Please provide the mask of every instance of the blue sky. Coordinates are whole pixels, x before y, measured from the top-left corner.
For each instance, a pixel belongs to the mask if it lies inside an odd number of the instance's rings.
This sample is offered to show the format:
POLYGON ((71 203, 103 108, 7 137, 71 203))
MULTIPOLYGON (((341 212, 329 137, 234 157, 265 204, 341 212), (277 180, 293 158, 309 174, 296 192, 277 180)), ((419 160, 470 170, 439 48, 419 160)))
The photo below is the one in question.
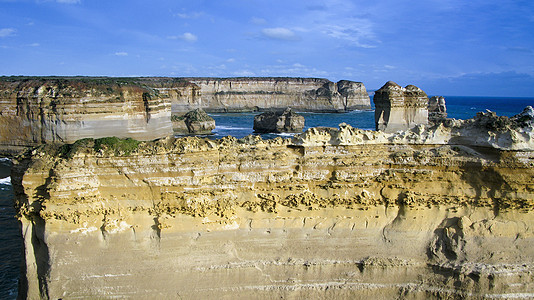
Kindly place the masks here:
POLYGON ((402 85, 415 84, 430 94, 496 96, 521 96, 534 97, 534 1, 491 0, 361 1, 339 0, 322 1, 262 0, 144 0, 0 0, 0 75, 175 76, 212 76, 217 77, 256 76, 323 77, 334 81, 345 79, 364 82, 368 89, 377 89, 390 79, 402 85))

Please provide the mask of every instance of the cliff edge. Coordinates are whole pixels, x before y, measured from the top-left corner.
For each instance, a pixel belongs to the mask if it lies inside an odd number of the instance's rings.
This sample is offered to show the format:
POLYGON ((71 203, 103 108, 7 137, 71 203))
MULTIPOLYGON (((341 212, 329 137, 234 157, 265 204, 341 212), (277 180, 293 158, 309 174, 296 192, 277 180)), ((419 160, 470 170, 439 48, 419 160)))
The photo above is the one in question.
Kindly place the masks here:
POLYGON ((530 107, 516 117, 506 118, 487 112, 465 121, 454 120, 434 126, 419 125, 409 130, 392 133, 359 130, 346 125, 336 128, 313 128, 291 139, 263 140, 252 135, 242 139, 227 137, 216 141, 192 137, 151 141, 85 139, 69 145, 43 145, 15 159, 12 177, 18 213, 24 237, 26 265, 21 293, 29 298, 100 298, 104 297, 183 298, 229 297, 236 298, 447 298, 451 299, 530 298, 534 296, 534 163, 533 111, 530 107))
POLYGON ((82 77, 0 77, 0 151, 6 153, 15 153, 26 147, 52 142, 71 143, 83 138, 97 138, 111 136, 141 140, 152 140, 173 135, 171 116, 180 114, 199 108, 209 112, 231 112, 277 110, 283 110, 288 107, 297 111, 340 112, 371 108, 369 97, 362 83, 343 80, 335 84, 325 79, 311 78, 155 78, 148 77, 134 78, 82 77))

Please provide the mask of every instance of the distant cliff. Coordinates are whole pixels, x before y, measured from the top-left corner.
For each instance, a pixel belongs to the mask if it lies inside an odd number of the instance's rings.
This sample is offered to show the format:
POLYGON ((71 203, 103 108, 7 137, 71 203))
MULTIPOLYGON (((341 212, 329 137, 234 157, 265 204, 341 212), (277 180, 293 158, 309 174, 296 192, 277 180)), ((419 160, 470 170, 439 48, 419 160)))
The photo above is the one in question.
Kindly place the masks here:
POLYGON ((282 110, 289 107, 296 111, 333 112, 343 112, 358 109, 371 109, 370 100, 363 83, 343 80, 335 83, 325 79, 311 78, 266 78, 188 78, 187 80, 197 85, 200 89, 201 99, 200 106, 207 111, 259 111, 275 109, 282 110))
POLYGON ((201 107, 208 112, 234 112, 245 111, 280 110, 290 107, 298 111, 339 112, 370 108, 369 97, 362 83, 347 81, 331 82, 325 79, 303 78, 119 78, 94 77, 1 77, 0 82, 0 150, 5 151, 31 145, 36 145, 47 142, 71 142, 83 138, 95 138, 108 136, 129 137, 141 140, 150 140, 172 135, 171 114, 178 114, 201 107))

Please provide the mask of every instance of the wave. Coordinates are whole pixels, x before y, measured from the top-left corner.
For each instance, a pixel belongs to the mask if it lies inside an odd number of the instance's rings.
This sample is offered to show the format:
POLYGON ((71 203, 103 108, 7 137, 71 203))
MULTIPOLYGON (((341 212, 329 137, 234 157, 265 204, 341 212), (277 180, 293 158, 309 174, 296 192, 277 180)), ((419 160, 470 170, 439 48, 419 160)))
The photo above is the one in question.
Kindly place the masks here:
POLYGON ((216 126, 215 130, 251 130, 251 128, 236 127, 230 126, 216 126))
POLYGON ((274 133, 275 135, 283 137, 292 137, 297 133, 274 133))
POLYGON ((9 175, 8 177, 2 178, 0 178, 0 185, 11 185, 11 178, 9 175))
POLYGON ((12 160, 10 158, 0 157, 0 161, 1 163, 5 162, 9 162, 12 160))

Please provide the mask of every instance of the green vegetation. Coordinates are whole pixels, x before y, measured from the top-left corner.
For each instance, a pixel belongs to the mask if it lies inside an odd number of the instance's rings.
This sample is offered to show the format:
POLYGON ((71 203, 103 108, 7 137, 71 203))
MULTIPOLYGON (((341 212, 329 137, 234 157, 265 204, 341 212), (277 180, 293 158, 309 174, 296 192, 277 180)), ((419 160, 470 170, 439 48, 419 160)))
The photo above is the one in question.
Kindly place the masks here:
POLYGON ((72 159, 76 153, 90 153, 92 149, 96 152, 102 151, 111 152, 118 156, 127 156, 132 154, 138 147, 141 142, 130 138, 123 139, 116 137, 107 137, 98 139, 88 138, 78 140, 72 144, 55 145, 49 144, 41 146, 44 152, 55 153, 59 158, 72 159))
POLYGON ((177 121, 181 121, 185 119, 185 116, 184 115, 178 116, 180 115, 172 115, 171 117, 171 121, 175 122, 177 121))
POLYGON ((92 147, 93 143, 94 143, 94 139, 90 138, 84 138, 86 139, 81 139, 72 144, 65 144, 60 146, 58 150, 58 155, 63 158, 67 158, 69 159, 73 157, 75 153, 87 148, 92 147))
POLYGON ((94 140, 94 150, 97 151, 104 150, 109 150, 113 151, 117 155, 121 155, 127 156, 136 150, 141 142, 130 138, 122 139, 115 137, 107 137, 94 140))

